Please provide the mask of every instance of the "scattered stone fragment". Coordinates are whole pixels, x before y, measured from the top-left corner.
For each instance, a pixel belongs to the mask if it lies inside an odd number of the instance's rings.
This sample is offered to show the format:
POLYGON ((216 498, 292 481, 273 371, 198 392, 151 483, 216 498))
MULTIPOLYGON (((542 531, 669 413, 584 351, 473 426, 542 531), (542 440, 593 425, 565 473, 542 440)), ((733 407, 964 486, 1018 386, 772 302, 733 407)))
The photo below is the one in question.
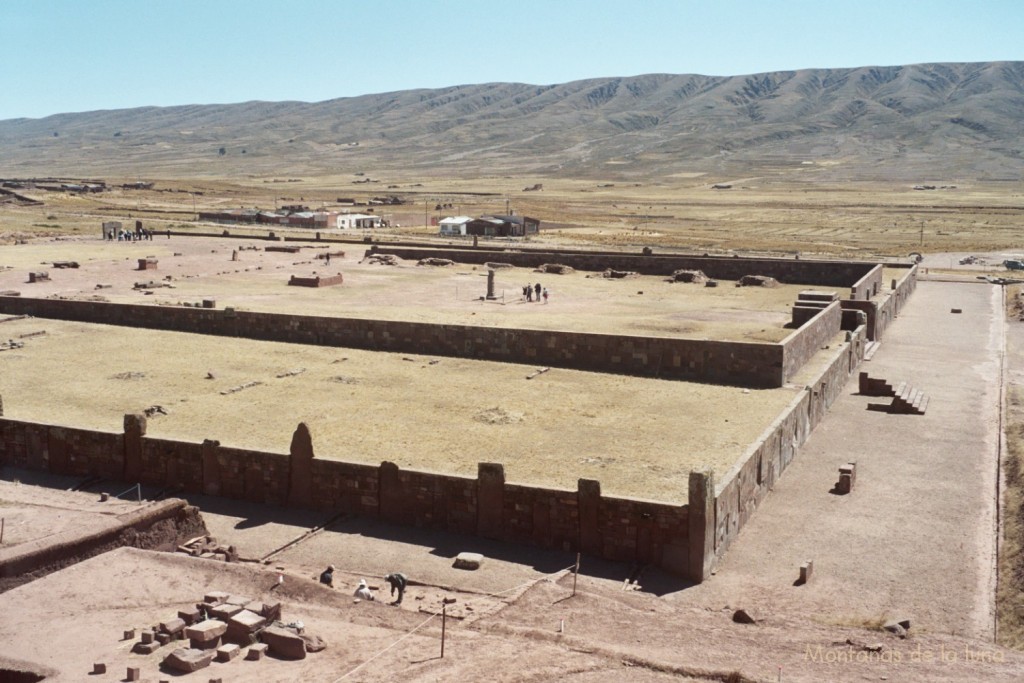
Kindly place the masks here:
POLYGON ((454 261, 448 259, 433 257, 430 257, 419 260, 417 264, 419 266, 450 266, 454 265, 454 261))
POLYGON ((768 276, 750 275, 745 275, 737 282, 737 286, 756 286, 772 288, 778 286, 779 282, 774 278, 768 276))
POLYGON ((266 653, 268 646, 264 643, 258 643, 250 646, 246 655, 246 660, 257 661, 263 658, 266 653))
POLYGON ((479 553, 469 552, 461 552, 456 556, 454 563, 454 568, 460 569, 471 570, 479 569, 484 559, 483 555, 479 553))
POLYGON ((609 268, 602 272, 601 277, 608 279, 630 279, 639 277, 639 273, 634 271, 627 271, 611 269, 609 268))
POLYGON ((162 665, 173 670, 190 673, 209 666, 216 654, 216 650, 207 650, 191 648, 180 648, 175 650, 171 653, 163 660, 162 665))
POLYGON ((884 630, 901 638, 902 639, 907 637, 907 629, 900 623, 895 621, 891 621, 886 623, 883 627, 884 630))
POLYGON ((320 652, 326 648, 326 643, 318 636, 306 634, 302 634, 299 636, 304 642, 306 651, 310 653, 320 652))
POLYGON ((732 617, 733 622, 744 624, 757 624, 756 620, 744 609, 737 609, 734 613, 732 617))
POLYGON ((106 673, 107 668, 105 663, 93 663, 93 669, 92 673, 95 675, 104 674, 106 673))
POLYGON ((140 667, 127 667, 126 680, 129 681, 140 681, 140 667))
POLYGON ((232 660, 240 654, 241 650, 240 646, 236 644, 227 644, 217 648, 215 657, 217 662, 227 662, 232 660))

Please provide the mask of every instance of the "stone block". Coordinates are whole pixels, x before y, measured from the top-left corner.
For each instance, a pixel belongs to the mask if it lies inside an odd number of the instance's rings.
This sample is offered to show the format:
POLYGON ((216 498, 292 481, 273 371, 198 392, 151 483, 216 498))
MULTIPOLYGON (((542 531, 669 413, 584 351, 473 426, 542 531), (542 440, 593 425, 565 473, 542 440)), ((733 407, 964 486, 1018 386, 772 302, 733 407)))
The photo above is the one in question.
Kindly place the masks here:
POLYGON ((246 659, 249 660, 256 661, 262 659, 266 653, 268 646, 264 643, 258 643, 250 646, 246 655, 246 659))
POLYGON ((123 633, 123 640, 133 640, 136 635, 136 629, 126 629, 123 633))
POLYGON ((185 620, 180 617, 159 624, 159 629, 162 633, 169 634, 174 634, 183 630, 187 625, 185 620))
POLYGON ((280 620, 282 611, 280 602, 275 602, 273 603, 265 603, 262 610, 258 613, 269 622, 280 620))
POLYGON ((127 667, 126 680, 129 681, 139 681, 141 675, 140 671, 140 667, 127 667))
POLYGON ((167 668, 186 673, 190 673, 209 666, 215 656, 215 651, 209 650, 202 650, 190 648, 180 648, 175 650, 163 660, 162 665, 167 668))
POLYGON ((221 591, 212 591, 204 594, 204 603, 219 604, 226 601, 229 596, 228 593, 221 591))
POLYGON ((149 630, 143 630, 140 635, 140 639, 143 644, 151 644, 154 640, 154 633, 149 630))
POLYGON ((106 663, 93 663, 93 669, 92 674, 97 675, 101 674, 105 674, 107 670, 106 663))
POLYGON ((454 568, 470 570, 474 570, 479 569, 484 559, 483 555, 479 553, 467 552, 461 552, 456 556, 454 563, 454 568))
POLYGON ((239 605, 227 603, 226 602, 209 610, 209 616, 214 619, 222 620, 226 622, 234 615, 242 611, 243 608, 239 605))
POLYGON ((157 633, 155 637, 157 642, 161 645, 165 645, 169 643, 173 638, 172 634, 166 633, 160 632, 162 633, 157 633))
POLYGON ((263 630, 260 635, 262 641, 267 644, 271 653, 284 659, 297 660, 304 659, 306 655, 305 641, 295 632, 281 627, 272 626, 263 630))
POLYGON ((227 637, 232 640, 242 642, 247 644, 250 640, 250 636, 261 628, 266 625, 267 620, 259 615, 248 610, 243 610, 231 617, 228 624, 227 637))
POLYGON ((232 660, 240 654, 241 648, 236 644, 226 644, 217 648, 215 657, 217 662, 227 662, 232 660))
POLYGON ((227 631, 227 623, 215 620, 208 620, 185 628, 185 634, 193 643, 198 642, 208 642, 220 638, 227 631))
POLYGON ((225 600, 226 603, 243 607, 248 603, 253 602, 251 598, 234 595, 229 595, 225 600))
POLYGON ((132 648, 132 652, 138 654, 147 655, 151 654, 161 647, 161 643, 157 642, 144 643, 142 642, 136 642, 132 648))

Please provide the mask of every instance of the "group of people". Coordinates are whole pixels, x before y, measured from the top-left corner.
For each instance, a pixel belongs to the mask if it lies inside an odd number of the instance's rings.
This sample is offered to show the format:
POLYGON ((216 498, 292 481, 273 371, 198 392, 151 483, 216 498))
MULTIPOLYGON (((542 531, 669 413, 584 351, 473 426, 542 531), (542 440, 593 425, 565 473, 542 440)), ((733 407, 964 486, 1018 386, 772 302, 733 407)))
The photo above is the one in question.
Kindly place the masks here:
MULTIPOLYGON (((384 580, 390 585, 391 593, 391 597, 395 597, 397 592, 397 598, 393 604, 397 605, 401 604, 408 581, 407 577, 403 573, 396 572, 385 575, 384 580)), ((374 601, 376 598, 364 579, 360 579, 359 583, 354 593, 355 597, 368 601, 374 601)), ((319 582, 333 588, 333 576, 335 569, 334 565, 329 565, 320 575, 319 582)))
POLYGON ((547 303, 549 295, 548 290, 539 283, 535 283, 534 285, 526 284, 522 289, 524 301, 531 302, 535 300, 539 302, 543 299, 544 303, 547 303))
POLYGON ((137 227, 134 231, 127 229, 123 229, 116 231, 111 229, 107 234, 108 241, 112 241, 116 238, 117 241, 132 241, 153 240, 153 234, 151 230, 137 227))

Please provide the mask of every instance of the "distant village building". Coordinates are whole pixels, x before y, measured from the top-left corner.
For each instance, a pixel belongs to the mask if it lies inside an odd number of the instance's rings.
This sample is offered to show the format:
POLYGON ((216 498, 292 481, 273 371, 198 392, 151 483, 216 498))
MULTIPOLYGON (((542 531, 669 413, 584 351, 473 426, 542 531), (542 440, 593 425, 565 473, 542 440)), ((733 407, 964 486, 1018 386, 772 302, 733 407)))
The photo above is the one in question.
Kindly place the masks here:
POLYGON ((382 227, 383 221, 381 217, 372 214, 352 213, 343 213, 338 215, 336 227, 340 229, 372 229, 382 227))
POLYGON ((467 226, 473 219, 467 216, 456 216, 442 219, 439 223, 440 229, 440 235, 445 236, 463 236, 467 235, 467 226))
POLYGON ((538 234, 540 229, 540 220, 531 217, 512 215, 495 215, 476 218, 460 216, 446 218, 440 221, 440 234, 448 236, 518 237, 524 237, 538 234))

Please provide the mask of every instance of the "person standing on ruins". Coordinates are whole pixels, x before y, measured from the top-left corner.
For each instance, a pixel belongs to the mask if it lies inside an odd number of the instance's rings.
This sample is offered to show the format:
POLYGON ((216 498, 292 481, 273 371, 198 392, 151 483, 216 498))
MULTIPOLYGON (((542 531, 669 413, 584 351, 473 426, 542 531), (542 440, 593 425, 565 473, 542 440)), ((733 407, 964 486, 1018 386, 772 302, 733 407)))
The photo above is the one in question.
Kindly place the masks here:
POLYGON ((397 599, 393 604, 400 605, 402 601, 407 583, 407 577, 401 573, 391 573, 383 578, 391 585, 391 596, 394 597, 396 590, 398 594, 397 599))
POLYGON ((546 304, 548 303, 548 299, 549 295, 547 288, 544 288, 542 293, 544 302, 546 304))
POLYGON ((540 283, 539 282, 535 284, 534 288, 537 302, 540 302, 541 298, 542 287, 540 283))

